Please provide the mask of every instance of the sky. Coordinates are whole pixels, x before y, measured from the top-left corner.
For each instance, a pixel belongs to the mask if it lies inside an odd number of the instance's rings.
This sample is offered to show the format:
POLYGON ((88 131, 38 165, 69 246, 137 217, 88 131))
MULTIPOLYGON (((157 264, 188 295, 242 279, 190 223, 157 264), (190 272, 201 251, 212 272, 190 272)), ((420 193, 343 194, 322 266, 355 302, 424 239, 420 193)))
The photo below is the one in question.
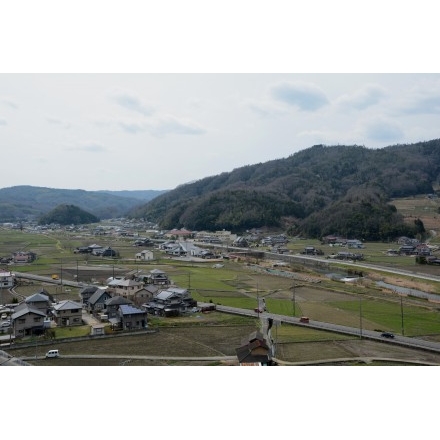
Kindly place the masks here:
POLYGON ((288 13, 287 2, 275 0, 271 15, 263 2, 253 2, 252 12, 238 1, 231 16, 226 7, 212 11, 204 2, 168 2, 133 13, 136 2, 126 1, 125 15, 115 2, 108 2, 105 12, 94 2, 88 3, 88 15, 83 15, 80 7, 66 11, 56 2, 27 3, 28 14, 19 16, 21 5, 8 5, 9 17, 20 17, 20 27, 11 20, 3 20, 0 37, 8 37, 0 72, 0 144, 4 161, 12 165, 3 167, 0 176, 0 188, 22 185, 69 189, 102 190, 169 190, 180 185, 248 165, 284 158, 316 144, 335 145, 363 145, 370 149, 440 138, 440 70, 425 61, 436 58, 428 43, 435 34, 435 20, 424 8, 422 24, 413 9, 401 7, 398 18, 403 27, 393 31, 383 24, 395 16, 395 10, 381 2, 380 15, 371 6, 363 11, 361 21, 356 11, 346 10, 353 17, 330 15, 347 2, 326 3, 313 1, 288 13), (313 17, 312 27, 303 17, 313 17), (52 20, 57 15, 71 20, 52 20), (411 34, 403 24, 411 25, 411 34))
POLYGON ((0 186, 30 185, 57 188, 96 190, 127 190, 172 189, 179 185, 248 165, 287 157, 298 151, 317 144, 334 145, 363 145, 369 148, 382 148, 390 145, 430 140, 440 137, 440 74, 337 74, 181 73, 126 73, 122 74, 100 73, 37 73, 33 74, 0 74, 0 143, 7 151, 7 160, 15 166, 2 169, 0 186))

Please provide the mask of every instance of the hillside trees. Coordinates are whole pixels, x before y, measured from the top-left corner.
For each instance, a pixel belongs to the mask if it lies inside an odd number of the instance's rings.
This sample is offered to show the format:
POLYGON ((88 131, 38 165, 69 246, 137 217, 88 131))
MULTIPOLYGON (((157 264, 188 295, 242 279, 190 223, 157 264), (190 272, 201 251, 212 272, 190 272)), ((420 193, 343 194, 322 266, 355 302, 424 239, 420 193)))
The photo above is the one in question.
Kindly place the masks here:
POLYGON ((58 206, 45 215, 41 216, 38 222, 39 225, 49 224, 72 225, 87 224, 99 222, 99 218, 73 205, 68 205, 64 204, 58 206))
POLYGON ((440 139, 408 145, 396 145, 380 149, 369 149, 363 146, 332 146, 316 145, 308 149, 300 151, 286 158, 247 166, 180 186, 129 212, 129 216, 154 222, 164 229, 179 227, 198 230, 230 229, 237 232, 256 227, 288 227, 297 234, 313 237, 320 237, 329 233, 372 240, 383 240, 402 235, 414 236, 420 229, 420 224, 405 224, 404 220, 389 203, 390 199, 434 192, 433 184, 439 181, 440 171, 440 139))

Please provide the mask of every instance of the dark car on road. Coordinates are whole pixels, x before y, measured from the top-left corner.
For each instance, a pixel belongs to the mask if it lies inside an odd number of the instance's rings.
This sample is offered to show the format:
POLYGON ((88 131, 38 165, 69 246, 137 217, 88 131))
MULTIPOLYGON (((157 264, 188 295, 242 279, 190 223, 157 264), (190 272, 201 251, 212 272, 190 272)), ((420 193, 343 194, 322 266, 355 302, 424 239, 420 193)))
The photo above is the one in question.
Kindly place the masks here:
POLYGON ((382 332, 381 335, 381 337, 392 339, 395 337, 393 333, 387 332, 382 332))

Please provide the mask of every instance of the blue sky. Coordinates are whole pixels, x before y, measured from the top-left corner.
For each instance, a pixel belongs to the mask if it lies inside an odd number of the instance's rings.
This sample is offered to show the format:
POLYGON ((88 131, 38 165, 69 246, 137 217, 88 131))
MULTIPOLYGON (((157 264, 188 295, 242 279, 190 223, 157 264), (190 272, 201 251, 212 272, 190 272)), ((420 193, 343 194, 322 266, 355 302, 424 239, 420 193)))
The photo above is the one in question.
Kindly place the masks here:
MULTIPOLYGON (((285 157, 316 144, 355 144, 373 148, 440 138, 440 71, 429 63, 436 58, 428 43, 435 42, 435 20, 427 7, 420 13, 404 5, 399 8, 399 29, 390 30, 397 11, 383 3, 369 2, 361 17, 347 2, 311 2, 292 11, 289 2, 274 1, 269 11, 263 2, 254 2, 252 11, 242 2, 235 2, 233 15, 228 8, 229 2, 222 2, 223 7, 212 10, 203 2, 168 2, 135 11, 136 2, 128 1, 124 11, 111 1, 103 11, 95 2, 89 3, 86 16, 81 8, 65 10, 57 2, 43 1, 37 5, 26 1, 28 14, 18 24, 5 19, 0 36, 11 42, 5 46, 0 81, 0 144, 10 166, 2 169, 0 187, 27 185, 93 190, 171 189, 179 185, 247 165, 285 157), (64 18, 61 23, 53 20, 54 11, 64 18)), ((19 16, 21 5, 7 5, 9 17, 19 16)))

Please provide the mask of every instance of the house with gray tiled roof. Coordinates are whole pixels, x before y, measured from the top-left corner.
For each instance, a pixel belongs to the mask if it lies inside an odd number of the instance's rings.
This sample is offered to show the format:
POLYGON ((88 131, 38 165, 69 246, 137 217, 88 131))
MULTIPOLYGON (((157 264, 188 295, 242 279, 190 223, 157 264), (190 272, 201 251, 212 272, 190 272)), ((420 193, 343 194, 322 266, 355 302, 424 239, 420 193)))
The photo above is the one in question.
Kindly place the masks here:
POLYGON ((46 313, 23 302, 15 308, 11 316, 12 326, 12 332, 16 338, 38 334, 42 334, 45 328, 46 313))
POLYGON ((134 297, 136 292, 144 287, 144 283, 140 281, 128 278, 124 279, 116 279, 108 283, 108 290, 113 296, 118 295, 123 296, 130 299, 134 297))
POLYGON ((36 293, 32 295, 31 295, 25 299, 25 303, 30 306, 37 309, 42 311, 46 314, 49 312, 51 303, 49 296, 46 291, 42 290, 42 291, 36 293))
POLYGON ((175 287, 172 287, 158 292, 151 301, 142 305, 142 306, 149 314, 164 316, 176 316, 188 309, 196 306, 197 302, 192 299, 187 289, 175 287))
POLYGON ((78 325, 82 325, 82 306, 80 303, 69 300, 64 300, 54 305, 51 312, 53 319, 57 325, 57 326, 61 327, 78 325))
POLYGON ((141 281, 146 284, 161 285, 166 285, 170 284, 170 281, 167 274, 163 270, 157 269, 152 269, 154 270, 150 270, 149 274, 145 275, 141 274, 142 275, 138 276, 138 280, 141 281))
POLYGON ((79 293, 83 305, 87 305, 90 298, 98 289, 98 286, 90 285, 92 286, 87 286, 82 289, 81 290, 79 293))
POLYGON ((96 314, 101 313, 104 309, 105 311, 105 301, 112 297, 112 295, 104 289, 98 288, 94 294, 89 298, 87 305, 87 310, 89 313, 96 314))

